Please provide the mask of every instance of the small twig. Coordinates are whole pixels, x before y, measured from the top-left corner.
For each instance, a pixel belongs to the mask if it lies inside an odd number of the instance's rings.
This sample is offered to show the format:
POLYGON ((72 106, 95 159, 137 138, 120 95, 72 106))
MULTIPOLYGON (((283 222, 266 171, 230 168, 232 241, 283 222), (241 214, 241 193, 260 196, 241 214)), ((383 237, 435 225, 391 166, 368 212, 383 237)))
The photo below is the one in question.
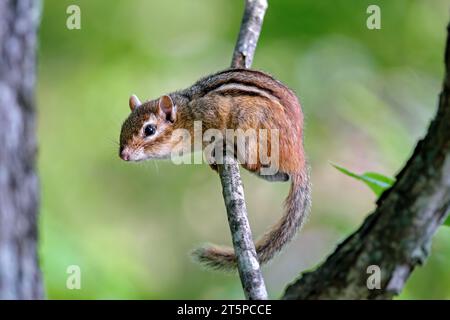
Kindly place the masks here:
MULTIPOLYGON (((239 171, 239 167, 234 157, 224 156, 224 165, 218 165, 218 168, 223 190, 223 195, 227 211, 228 218, 240 277, 246 298, 252 300, 263 300, 268 298, 266 289, 259 263, 248 220, 243 189, 239 171)), ((267 6, 267 0, 247 0, 238 39, 235 48, 231 65, 233 67, 242 67, 249 68, 252 62, 256 46, 261 29, 262 23, 267 6)))

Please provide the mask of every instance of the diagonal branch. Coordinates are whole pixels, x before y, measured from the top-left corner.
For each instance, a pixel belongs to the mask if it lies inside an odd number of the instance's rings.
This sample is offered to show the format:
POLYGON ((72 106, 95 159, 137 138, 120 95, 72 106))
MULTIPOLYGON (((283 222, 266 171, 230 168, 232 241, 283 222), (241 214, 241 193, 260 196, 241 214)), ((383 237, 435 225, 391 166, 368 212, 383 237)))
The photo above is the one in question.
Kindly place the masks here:
MULTIPOLYGON (((239 171, 239 166, 233 157, 224 156, 224 165, 218 165, 218 169, 223 189, 223 195, 227 211, 228 218, 240 277, 246 298, 253 300, 260 300, 267 299, 267 294, 262 274, 260 268, 248 220, 243 189, 239 171)), ((251 65, 259 36, 265 12, 267 8, 267 0, 247 0, 238 39, 235 48, 231 65, 233 67, 242 67, 249 68, 251 65)))
POLYGON ((246 0, 246 3, 239 34, 234 51, 231 65, 232 67, 249 68, 251 67, 256 47, 259 37, 265 13, 268 6, 267 0, 246 0))
POLYGON ((450 205, 450 36, 447 36, 445 59, 446 73, 437 113, 428 130, 426 137, 418 143, 412 156, 398 175, 394 186, 383 194, 377 202, 377 208, 365 221, 361 227, 336 248, 323 264, 314 271, 304 274, 287 288, 283 299, 390 299, 401 291, 415 266, 423 263, 428 254, 432 237, 447 215, 450 205), (367 268, 372 265, 378 266, 381 271, 381 289, 369 290, 367 286, 368 273, 367 268))

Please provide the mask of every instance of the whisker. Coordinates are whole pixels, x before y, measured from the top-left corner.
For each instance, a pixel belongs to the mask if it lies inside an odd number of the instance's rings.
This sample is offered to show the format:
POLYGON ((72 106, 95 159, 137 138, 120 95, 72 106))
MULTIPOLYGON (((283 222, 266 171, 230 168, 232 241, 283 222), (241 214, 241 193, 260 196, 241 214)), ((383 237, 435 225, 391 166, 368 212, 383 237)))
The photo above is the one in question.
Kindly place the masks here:
POLYGON ((119 146, 120 144, 114 139, 110 138, 106 138, 107 140, 115 145, 119 146))
POLYGON ((159 174, 159 170, 158 161, 153 161, 154 165, 156 169, 156 173, 159 174))

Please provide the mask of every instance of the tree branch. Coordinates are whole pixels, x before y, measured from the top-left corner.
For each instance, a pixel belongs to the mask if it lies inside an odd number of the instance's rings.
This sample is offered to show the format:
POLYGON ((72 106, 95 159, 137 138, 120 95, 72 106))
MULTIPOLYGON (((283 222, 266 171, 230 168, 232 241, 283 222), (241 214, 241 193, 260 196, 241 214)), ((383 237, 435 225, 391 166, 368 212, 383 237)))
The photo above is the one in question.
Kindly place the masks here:
MULTIPOLYGON (((242 285, 247 299, 256 300, 262 300, 267 299, 267 293, 252 237, 251 231, 248 220, 243 189, 239 171, 239 167, 234 157, 224 156, 223 161, 224 165, 218 165, 218 169, 223 189, 223 195, 227 211, 228 219, 232 236, 234 249, 237 259, 237 264, 242 285)), ((249 68, 251 65, 259 36, 265 12, 267 8, 267 0, 247 0, 238 39, 235 47, 231 66, 249 68)))
POLYGON ((446 72, 437 114, 432 122, 424 139, 419 141, 412 156, 398 175, 392 188, 383 193, 378 201, 376 210, 367 218, 359 229, 338 246, 325 262, 314 271, 307 273, 287 287, 283 299, 390 299, 401 291, 415 266, 423 263, 429 252, 432 236, 443 222, 448 214, 450 203, 450 37, 447 36, 445 59, 446 72), (369 290, 367 286, 367 267, 375 264, 381 269, 381 289, 369 290))
POLYGON ((239 34, 233 55, 231 66, 233 67, 250 68, 252 64, 255 51, 258 40, 260 34, 265 13, 268 6, 267 0, 246 0, 246 3, 242 20, 239 34))

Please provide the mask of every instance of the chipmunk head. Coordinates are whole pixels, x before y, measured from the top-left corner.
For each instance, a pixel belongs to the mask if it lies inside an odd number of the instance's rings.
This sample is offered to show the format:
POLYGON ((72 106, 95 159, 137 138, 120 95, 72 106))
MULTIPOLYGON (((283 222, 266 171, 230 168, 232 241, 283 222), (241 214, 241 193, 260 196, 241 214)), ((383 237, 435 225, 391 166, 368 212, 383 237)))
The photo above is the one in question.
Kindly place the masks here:
POLYGON ((135 95, 132 95, 129 100, 129 105, 131 112, 127 119, 123 123, 120 136, 120 143, 119 156, 126 161, 139 161, 149 159, 162 159, 170 157, 173 143, 172 139, 173 125, 176 119, 176 106, 170 96, 166 95, 158 99, 141 103, 135 95))

